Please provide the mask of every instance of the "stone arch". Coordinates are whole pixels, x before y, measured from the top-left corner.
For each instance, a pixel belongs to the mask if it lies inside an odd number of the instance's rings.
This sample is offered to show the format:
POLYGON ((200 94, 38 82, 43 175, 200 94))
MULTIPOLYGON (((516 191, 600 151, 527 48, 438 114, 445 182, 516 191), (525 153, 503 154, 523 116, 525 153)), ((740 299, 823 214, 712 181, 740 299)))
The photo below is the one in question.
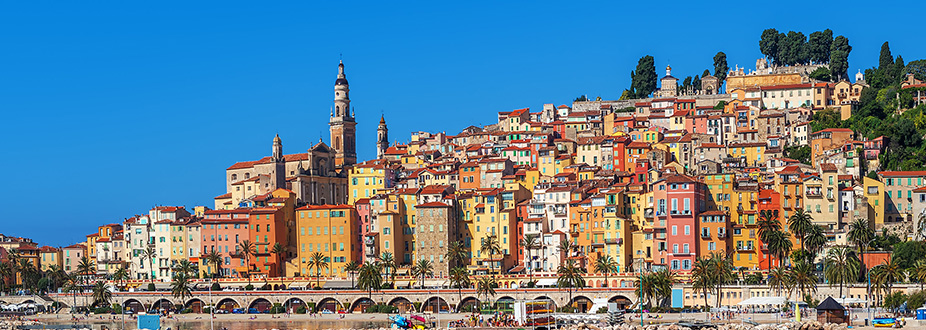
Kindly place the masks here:
MULTIPOLYGON (((351 304, 350 308, 350 312, 364 312, 370 306, 374 305, 376 303, 368 297, 362 297, 357 299, 351 304)), ((392 301, 397 299, 397 298, 392 301)))
POLYGON ((630 306, 632 305, 632 301, 630 299, 623 295, 617 295, 613 297, 612 297, 607 301, 610 303, 617 303, 618 305, 618 309, 626 309, 630 306))
POLYGON ((387 304, 397 308, 400 313, 405 313, 408 311, 415 311, 414 305, 411 301, 404 297, 395 297, 387 304))
POLYGON ((592 307, 592 301, 590 298, 580 295, 575 295, 572 299, 566 306, 572 306, 579 313, 587 313, 588 309, 592 307))
POLYGON ((136 299, 128 299, 124 301, 122 305, 124 309, 128 309, 136 313, 141 312, 147 312, 145 305, 138 300, 136 299))
POLYGON ((203 313, 203 308, 207 306, 204 303, 201 299, 197 298, 193 298, 189 300, 184 304, 184 309, 191 309, 193 313, 203 313))
POLYGON ((555 300, 547 296, 543 295, 535 298, 533 299, 536 300, 546 300, 550 301, 553 305, 553 306, 554 311, 558 306, 555 300))
POLYGON ((512 296, 503 296, 497 299, 496 299, 492 307, 497 310, 507 311, 512 310, 513 312, 513 304, 515 300, 512 296))
POLYGON ((152 303, 150 309, 153 310, 162 310, 160 309, 169 310, 173 310, 175 304, 167 299, 161 298, 152 303))
POLYGON ((472 296, 468 296, 463 298, 456 308, 458 312, 464 311, 468 312, 473 311, 478 311, 479 302, 478 298, 472 296))
POLYGON ((259 313, 269 312, 270 308, 272 307, 272 303, 268 300, 264 298, 255 298, 248 306, 248 313, 250 313, 252 309, 256 310, 259 313))
POLYGON ((221 309, 230 312, 232 312, 234 309, 241 308, 241 306, 238 302, 238 301, 233 298, 224 298, 220 300, 219 300, 216 306, 217 309, 221 309))
POLYGON ((432 296, 426 300, 421 306, 420 312, 431 311, 429 312, 437 313, 441 310, 449 310, 449 304, 442 297, 438 296, 432 296))
POLYGON ((307 309, 307 304, 302 298, 293 297, 288 299, 284 302, 283 307, 288 313, 296 313, 299 306, 307 309))
POLYGON ((610 287, 614 288, 619 287, 619 283, 618 280, 614 279, 616 280, 612 280, 611 283, 610 287))
POLYGON ((316 304, 315 308, 315 312, 320 312, 327 309, 332 312, 336 312, 342 309, 342 306, 340 301, 333 297, 327 297, 322 299, 316 304))

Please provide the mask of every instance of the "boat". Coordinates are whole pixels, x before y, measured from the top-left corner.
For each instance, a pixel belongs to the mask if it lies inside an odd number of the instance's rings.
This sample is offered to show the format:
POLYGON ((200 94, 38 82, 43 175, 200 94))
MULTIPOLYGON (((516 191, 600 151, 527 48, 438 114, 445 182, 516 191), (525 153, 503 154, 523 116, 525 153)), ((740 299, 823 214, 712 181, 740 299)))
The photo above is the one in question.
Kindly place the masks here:
POLYGON ((874 318, 871 324, 875 327, 883 327, 890 328, 899 327, 899 323, 897 322, 896 318, 890 317, 885 317, 881 318, 874 318))

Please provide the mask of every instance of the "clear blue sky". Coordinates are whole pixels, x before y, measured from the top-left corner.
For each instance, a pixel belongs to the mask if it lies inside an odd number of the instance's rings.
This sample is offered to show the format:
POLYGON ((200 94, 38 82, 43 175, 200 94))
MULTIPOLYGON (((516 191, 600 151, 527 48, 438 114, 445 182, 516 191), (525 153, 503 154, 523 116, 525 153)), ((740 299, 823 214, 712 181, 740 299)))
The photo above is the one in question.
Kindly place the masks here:
POLYGON ((374 156, 375 129, 381 112, 387 117, 391 139, 403 141, 415 130, 446 131, 452 135, 470 124, 492 124, 497 112, 526 107, 537 110, 545 103, 566 104, 581 93, 615 100, 629 83, 629 73, 642 55, 654 55, 659 74, 670 63, 675 77, 695 75, 710 67, 716 51, 726 51, 730 66, 754 67, 760 32, 767 27, 808 33, 828 28, 851 39, 850 73, 876 65, 880 43, 890 41, 894 55, 902 54, 907 62, 926 57, 919 17, 892 16, 923 11, 921 1, 901 1, 866 9, 863 3, 790 1, 738 6, 727 3, 624 1, 586 3, 573 1, 504 3, 433 1, 403 4, 389 1, 308 1, 297 4, 214 2, 59 2, 23 1, 0 4, 0 102, 3 146, 0 233, 30 237, 42 244, 61 246, 79 241, 101 224, 117 222, 158 205, 213 206, 212 197, 224 193, 224 169, 235 162, 269 156, 273 134, 280 133, 286 153, 302 152, 326 133, 339 54, 343 54, 358 122, 358 147, 362 161, 374 156))

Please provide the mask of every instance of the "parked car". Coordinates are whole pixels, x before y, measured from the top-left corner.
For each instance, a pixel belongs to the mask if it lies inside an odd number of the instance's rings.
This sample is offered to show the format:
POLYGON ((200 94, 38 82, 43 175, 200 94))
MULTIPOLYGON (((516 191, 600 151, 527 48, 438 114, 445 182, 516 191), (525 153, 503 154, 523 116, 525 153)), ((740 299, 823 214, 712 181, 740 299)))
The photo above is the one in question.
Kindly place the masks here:
POLYGON ((247 311, 248 314, 259 314, 260 312, 255 308, 249 308, 247 311))
POLYGON ((240 308, 236 308, 232 310, 233 315, 234 314, 245 314, 245 313, 244 309, 240 308))

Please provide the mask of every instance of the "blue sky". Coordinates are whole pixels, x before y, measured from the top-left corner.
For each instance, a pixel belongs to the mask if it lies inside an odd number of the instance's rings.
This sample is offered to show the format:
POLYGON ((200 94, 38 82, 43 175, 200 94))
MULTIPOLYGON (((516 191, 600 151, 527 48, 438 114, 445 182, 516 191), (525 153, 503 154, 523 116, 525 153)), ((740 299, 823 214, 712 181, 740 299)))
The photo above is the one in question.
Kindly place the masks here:
POLYGON ((615 100, 629 83, 629 73, 642 55, 654 55, 659 74, 670 63, 675 77, 694 75, 711 66, 715 52, 726 51, 730 66, 754 67, 760 32, 767 27, 808 33, 828 28, 851 39, 850 73, 876 65, 881 42, 890 41, 894 55, 903 55, 907 62, 926 57, 918 20, 893 16, 926 8, 919 1, 900 1, 887 6, 864 8, 864 4, 780 1, 772 5, 738 7, 689 1, 668 4, 664 2, 446 2, 320 1, 289 4, 230 2, 159 2, 155 5, 114 1, 56 3, 29 1, 0 3, 0 108, 3 114, 1 171, 7 174, 0 192, 0 233, 30 237, 45 245, 62 246, 79 241, 101 224, 116 222, 159 205, 212 206, 212 197, 224 193, 224 169, 234 163, 269 155, 273 135, 280 133, 286 153, 302 152, 320 138, 328 139, 327 122, 339 54, 343 54, 358 122, 358 148, 361 161, 374 156, 375 128, 381 113, 386 115, 392 140, 406 141, 413 130, 445 131, 452 134, 471 124, 491 124, 497 112, 526 107, 538 109, 545 103, 566 104, 581 93, 615 100))

